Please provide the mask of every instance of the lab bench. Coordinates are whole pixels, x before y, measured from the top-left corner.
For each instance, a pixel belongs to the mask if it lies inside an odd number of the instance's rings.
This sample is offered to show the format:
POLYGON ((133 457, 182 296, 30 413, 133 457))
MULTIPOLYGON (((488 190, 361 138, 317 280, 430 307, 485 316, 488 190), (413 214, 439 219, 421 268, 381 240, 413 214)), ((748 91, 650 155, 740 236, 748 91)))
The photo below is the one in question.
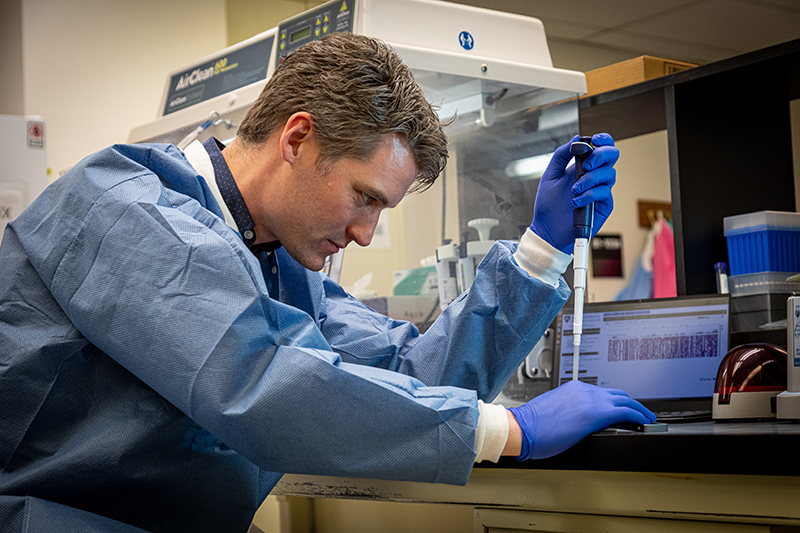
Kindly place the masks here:
POLYGON ((593 434, 569 450, 551 459, 521 462, 504 456, 498 463, 477 464, 466 486, 292 475, 286 475, 272 493, 288 497, 284 500, 297 511, 316 508, 316 526, 296 520, 282 523, 282 531, 453 531, 537 531, 560 532, 610 531, 663 532, 667 531, 738 532, 800 532, 800 424, 781 422, 715 422, 669 423, 668 433, 608 432, 593 434), (384 502, 398 502, 390 511, 370 514, 370 506, 379 506, 384 502), (436 516, 443 513, 452 518, 453 529, 443 529, 436 516), (359 530, 357 517, 370 515, 371 525, 359 530), (385 514, 386 524, 378 523, 385 514))

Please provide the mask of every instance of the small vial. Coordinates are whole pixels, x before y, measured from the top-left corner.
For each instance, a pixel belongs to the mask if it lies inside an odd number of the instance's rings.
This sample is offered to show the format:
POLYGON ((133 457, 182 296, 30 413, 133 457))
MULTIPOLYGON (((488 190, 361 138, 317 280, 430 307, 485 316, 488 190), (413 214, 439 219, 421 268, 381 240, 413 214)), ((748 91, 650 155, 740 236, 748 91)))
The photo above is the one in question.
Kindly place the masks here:
POLYGON ((719 262, 714 265, 716 276, 717 289, 719 294, 729 294, 728 282, 727 269, 727 264, 723 262, 719 262))

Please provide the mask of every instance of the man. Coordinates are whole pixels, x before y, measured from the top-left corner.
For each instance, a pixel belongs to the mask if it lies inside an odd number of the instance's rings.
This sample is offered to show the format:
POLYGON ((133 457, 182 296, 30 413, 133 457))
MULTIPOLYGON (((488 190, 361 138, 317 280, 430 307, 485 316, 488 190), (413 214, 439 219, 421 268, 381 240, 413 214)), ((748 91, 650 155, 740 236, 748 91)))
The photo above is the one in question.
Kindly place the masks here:
MULTIPOLYGON (((35 531, 34 520, 79 522, 84 530, 147 531, 245 531, 259 505, 284 472, 465 484, 474 462, 506 454, 524 458, 552 456, 612 422, 652 422, 652 414, 622 393, 575 383, 544 394, 514 412, 489 404, 565 302, 569 290, 559 275, 570 261, 572 183, 568 147, 559 148, 539 189, 531 229, 518 245, 502 241, 484 258, 472 288, 454 302, 423 337, 413 326, 371 312, 318 271, 326 257, 351 242, 369 244, 381 209, 394 207, 410 189, 424 188, 435 180, 446 161, 446 139, 436 116, 406 67, 387 46, 370 38, 337 33, 294 52, 274 75, 242 123, 237 139, 222 151, 214 139, 189 146, 184 153, 169 145, 118 145, 88 157, 44 192, 6 231, 0 253, 0 495, 0 519, 8 531, 35 531)), ((609 214, 617 151, 608 135, 597 135, 598 150, 586 161, 587 176, 575 186, 581 206, 596 200, 598 228, 609 214)))

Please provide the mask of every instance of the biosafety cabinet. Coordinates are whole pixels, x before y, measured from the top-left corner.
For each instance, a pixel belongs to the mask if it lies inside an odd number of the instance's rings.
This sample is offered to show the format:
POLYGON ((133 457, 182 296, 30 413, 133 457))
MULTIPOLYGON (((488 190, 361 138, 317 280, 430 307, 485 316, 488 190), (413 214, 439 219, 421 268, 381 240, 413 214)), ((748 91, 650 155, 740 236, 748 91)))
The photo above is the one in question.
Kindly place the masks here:
MULTIPOLYGON (((450 142, 450 159, 446 170, 431 190, 409 196, 395 209, 384 212, 371 245, 363 250, 352 244, 344 253, 340 282, 360 296, 394 297, 396 286, 409 273, 419 276, 420 261, 430 257, 447 238, 456 243, 479 240, 478 232, 468 224, 474 219, 495 219, 487 239, 517 239, 530 222, 537 182, 552 151, 578 133, 578 108, 576 96, 587 91, 584 73, 553 68, 542 23, 538 19, 433 0, 335 0, 296 16, 267 31, 168 75, 156 120, 131 130, 129 142, 170 142, 182 146, 196 138, 202 140, 212 135, 223 141, 234 138, 238 124, 284 56, 310 41, 341 30, 377 37, 389 43, 405 61, 444 121, 456 117, 446 129, 450 142)), ((435 318, 428 311, 430 300, 405 298, 412 303, 394 313, 417 322, 435 318)), ((407 282, 399 291, 405 296, 426 296, 431 292, 423 283, 409 289, 407 282)))

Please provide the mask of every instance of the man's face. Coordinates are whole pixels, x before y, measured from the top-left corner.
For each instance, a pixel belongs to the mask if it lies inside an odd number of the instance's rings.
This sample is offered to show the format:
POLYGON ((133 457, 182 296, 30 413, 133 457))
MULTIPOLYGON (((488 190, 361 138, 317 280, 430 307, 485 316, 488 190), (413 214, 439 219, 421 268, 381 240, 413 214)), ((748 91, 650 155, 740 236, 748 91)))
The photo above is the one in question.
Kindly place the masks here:
POLYGON ((275 235, 293 258, 310 270, 321 270, 326 258, 353 241, 360 246, 367 246, 371 241, 381 212, 384 208, 397 206, 414 181, 418 171, 411 152, 397 135, 386 135, 371 158, 364 161, 349 157, 338 159, 325 174, 316 167, 316 157, 309 157, 293 171, 293 180, 286 186, 282 196, 285 200, 278 208, 264 215, 269 220, 270 232, 275 235))

